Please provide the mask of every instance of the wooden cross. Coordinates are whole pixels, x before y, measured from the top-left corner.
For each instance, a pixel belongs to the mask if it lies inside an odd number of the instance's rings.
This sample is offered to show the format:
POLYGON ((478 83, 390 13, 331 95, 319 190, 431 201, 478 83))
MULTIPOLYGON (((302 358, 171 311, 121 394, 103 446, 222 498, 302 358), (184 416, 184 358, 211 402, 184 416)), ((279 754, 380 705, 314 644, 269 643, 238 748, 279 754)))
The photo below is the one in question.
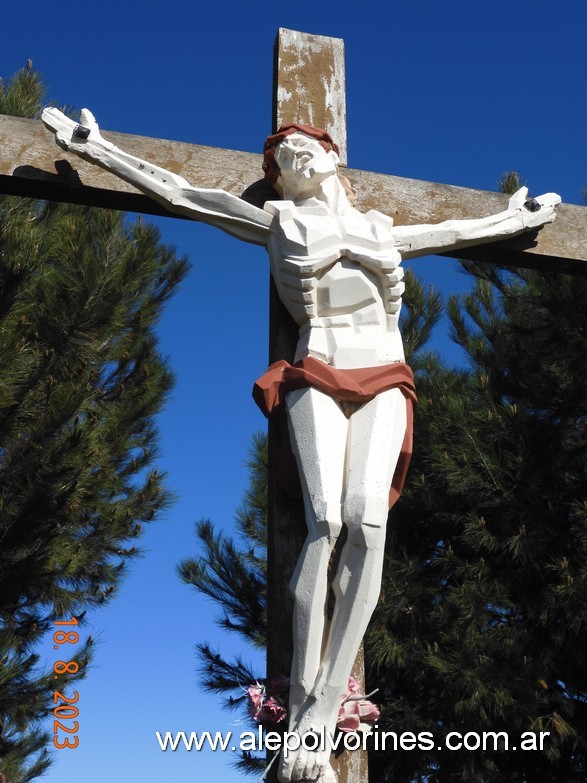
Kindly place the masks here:
MULTIPOLYGON (((57 148, 51 135, 39 121, 0 116, 0 193, 177 217, 109 173, 57 148)), ((299 122, 325 128, 340 146, 342 164, 346 166, 346 138, 343 40, 283 30, 279 32, 276 49, 273 130, 285 122, 299 122)), ((469 218, 498 213, 505 208, 507 197, 499 194, 349 169, 346 173, 358 190, 358 210, 376 209, 393 217, 396 224, 435 223, 452 218, 469 218)), ((285 496, 277 486, 274 454, 279 448, 279 433, 270 430, 270 523, 269 538, 268 675, 289 672, 291 653, 291 604, 287 585, 306 534, 302 503, 285 496)), ((128 153, 180 173, 195 187, 220 188, 240 196, 260 176, 261 155, 123 134, 106 132, 106 137, 128 153)), ((537 236, 528 235, 445 254, 512 265, 587 274, 587 210, 583 207, 563 204, 557 211, 557 221, 544 227, 537 236)), ((292 358, 298 330, 273 291, 270 308, 270 361, 292 358)), ((366 760, 359 751, 339 758, 336 766, 340 783, 362 783, 367 780, 366 760)), ((360 676, 362 656, 355 663, 355 674, 360 676)))

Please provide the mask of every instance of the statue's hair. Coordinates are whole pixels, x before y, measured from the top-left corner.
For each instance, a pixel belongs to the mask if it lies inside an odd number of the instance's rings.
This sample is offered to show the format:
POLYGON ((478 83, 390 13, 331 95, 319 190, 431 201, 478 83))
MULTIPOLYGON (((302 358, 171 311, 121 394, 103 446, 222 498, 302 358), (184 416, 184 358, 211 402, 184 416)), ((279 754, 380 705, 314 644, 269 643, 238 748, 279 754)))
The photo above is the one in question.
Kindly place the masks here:
MULTIPOLYGON (((267 137, 264 146, 264 154, 263 167, 265 179, 279 192, 280 188, 277 182, 280 172, 279 167, 275 159, 275 149, 281 141, 291 134, 298 132, 316 140, 327 152, 332 150, 339 156, 339 148, 326 131, 320 128, 296 123, 281 126, 277 132, 267 137)), ((346 176, 342 175, 337 167, 337 174, 351 205, 355 204, 357 200, 357 193, 346 176)))

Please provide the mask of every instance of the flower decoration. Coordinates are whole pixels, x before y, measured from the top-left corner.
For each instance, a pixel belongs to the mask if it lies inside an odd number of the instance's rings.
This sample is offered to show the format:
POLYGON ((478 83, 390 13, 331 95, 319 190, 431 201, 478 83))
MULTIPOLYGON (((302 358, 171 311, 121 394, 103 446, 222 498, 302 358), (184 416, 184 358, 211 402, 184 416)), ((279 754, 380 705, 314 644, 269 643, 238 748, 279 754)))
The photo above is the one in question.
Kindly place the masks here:
POLYGON ((277 699, 273 696, 269 696, 265 701, 262 708, 263 721, 265 722, 277 724, 287 719, 287 711, 283 705, 279 703, 277 699))
POLYGON ((262 712, 262 708, 265 697, 265 687, 261 685, 258 682, 254 685, 248 685, 247 691, 249 702, 249 713, 255 720, 259 720, 262 712))
MULTIPOLYGON (((249 712, 255 721, 262 723, 277 724, 284 722, 287 718, 287 708, 289 685, 289 678, 284 675, 280 675, 269 682, 269 689, 258 682, 248 686, 247 691, 249 702, 249 712)), ((347 689, 341 698, 341 704, 337 719, 337 729, 343 732, 369 732, 371 724, 377 721, 380 715, 380 710, 368 697, 360 693, 360 686, 352 676, 349 680, 347 689)))
POLYGON ((343 695, 337 719, 337 728, 343 732, 368 732, 372 729, 369 724, 375 723, 380 718, 380 711, 378 707, 368 699, 368 697, 360 693, 360 687, 355 679, 351 677, 348 684, 347 691, 343 695))
POLYGON ((262 723, 270 723, 275 724, 283 722, 287 717, 287 711, 286 707, 289 684, 289 678, 281 675, 270 682, 272 694, 268 695, 266 687, 257 682, 253 685, 248 685, 247 691, 249 702, 249 712, 255 721, 262 723))

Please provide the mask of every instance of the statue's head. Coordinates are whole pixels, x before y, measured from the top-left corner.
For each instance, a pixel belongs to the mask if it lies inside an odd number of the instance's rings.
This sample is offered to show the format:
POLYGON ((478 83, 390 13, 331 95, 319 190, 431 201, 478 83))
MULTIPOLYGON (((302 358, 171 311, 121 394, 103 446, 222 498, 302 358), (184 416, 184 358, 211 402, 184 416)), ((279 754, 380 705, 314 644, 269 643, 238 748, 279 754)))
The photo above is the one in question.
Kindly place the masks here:
POLYGON ((289 136, 295 133, 301 133, 313 139, 317 140, 320 145, 326 152, 333 151, 338 155, 339 149, 330 136, 325 130, 307 125, 295 123, 281 126, 276 133, 267 137, 264 146, 264 154, 263 169, 265 173, 265 178, 273 185, 276 183, 279 176, 280 170, 275 158, 275 151, 280 142, 289 136))
POLYGON ((281 126, 278 132, 268 137, 265 142, 263 167, 265 178, 283 197, 286 184, 279 176, 289 180, 293 174, 295 186, 295 175, 314 178, 336 173, 352 205, 356 202, 356 192, 347 178, 342 175, 338 168, 338 159, 339 149, 328 133, 323 129, 297 123, 281 126), (292 161, 292 156, 302 163, 292 161), (304 166, 311 161, 312 166, 304 166))

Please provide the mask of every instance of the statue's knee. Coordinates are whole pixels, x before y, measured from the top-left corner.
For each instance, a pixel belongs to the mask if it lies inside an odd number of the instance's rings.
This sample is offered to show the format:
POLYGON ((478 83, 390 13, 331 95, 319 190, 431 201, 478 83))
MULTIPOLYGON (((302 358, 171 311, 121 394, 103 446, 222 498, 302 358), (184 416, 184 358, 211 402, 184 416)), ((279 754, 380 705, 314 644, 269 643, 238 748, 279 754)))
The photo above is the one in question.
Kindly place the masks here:
POLYGON ((316 526, 316 531, 321 538, 323 536, 334 543, 338 538, 342 529, 342 518, 340 514, 340 510, 338 510, 336 514, 331 512, 327 518, 318 519, 316 526))
POLYGON ((331 542, 335 542, 338 538, 342 529, 342 520, 340 504, 335 506, 324 503, 314 507, 314 511, 316 519, 316 531, 319 536, 328 538, 331 542))
POLYGON ((348 539, 350 543, 370 549, 383 549, 385 541, 385 534, 388 511, 388 495, 352 493, 348 495, 345 501, 343 512, 344 520, 348 530, 348 539))
POLYGON ((386 528, 385 524, 379 525, 372 525, 365 523, 349 528, 349 541, 353 544, 366 549, 375 550, 384 549, 385 541, 386 528))

